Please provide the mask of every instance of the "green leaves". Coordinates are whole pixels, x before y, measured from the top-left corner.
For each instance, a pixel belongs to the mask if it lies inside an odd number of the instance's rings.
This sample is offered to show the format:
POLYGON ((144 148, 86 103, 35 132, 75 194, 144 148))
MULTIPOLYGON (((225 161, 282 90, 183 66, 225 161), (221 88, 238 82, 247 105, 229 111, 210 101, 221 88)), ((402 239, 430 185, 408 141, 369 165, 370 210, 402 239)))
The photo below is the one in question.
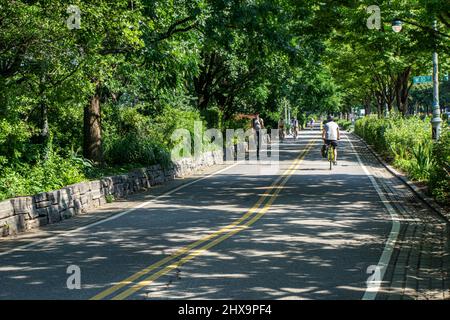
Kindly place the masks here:
POLYGON ((367 17, 365 9, 369 3, 362 3, 355 7, 340 6, 338 9, 342 16, 342 23, 336 27, 332 37, 327 42, 328 46, 327 50, 328 62, 334 78, 339 80, 344 96, 344 100, 351 102, 353 106, 364 105, 370 110, 374 105, 380 116, 387 103, 389 109, 395 108, 404 113, 408 113, 408 103, 410 79, 413 76, 431 73, 431 53, 436 49, 441 57, 441 69, 447 69, 449 39, 438 35, 434 35, 432 31, 432 21, 437 18, 439 32, 448 34, 449 26, 445 24, 445 19, 439 19, 440 14, 448 7, 448 1, 431 1, 429 5, 427 1, 413 1, 398 0, 394 1, 382 1, 377 3, 381 10, 382 24, 381 30, 369 30, 365 24, 367 17), (393 32, 391 22, 394 18, 403 20, 403 27, 400 33, 393 32))
POLYGON ((55 190, 71 184, 87 180, 84 173, 85 167, 82 163, 71 158, 65 159, 54 153, 52 153, 47 161, 43 162, 40 161, 34 164, 20 163, 16 163, 12 166, 0 167, 0 200, 19 196, 30 195, 46 191, 55 190))
MULTIPOLYGON (((435 47, 441 51, 449 44, 439 37, 437 43, 431 33, 416 26, 407 26, 398 34, 391 32, 390 21, 398 15, 424 26, 430 26, 430 16, 438 17, 440 31, 445 32, 448 5, 442 1, 380 1, 384 28, 380 31, 367 30, 366 2, 345 1, 251 0, 140 0, 94 1, 76 0, 69 3, 80 8, 80 29, 70 29, 66 26, 68 1, 14 1, 0 0, 0 163, 8 186, 15 184, 19 193, 33 190, 16 179, 18 172, 35 181, 36 189, 51 187, 82 178, 86 163, 72 160, 69 149, 80 149, 83 142, 83 111, 94 95, 99 98, 97 120, 104 132, 106 159, 113 163, 164 161, 165 150, 171 147, 167 138, 175 128, 185 127, 192 131, 192 122, 204 114, 212 124, 235 126, 243 124, 234 120, 236 114, 260 111, 266 119, 266 126, 274 125, 285 104, 301 119, 306 112, 349 112, 352 106, 382 106, 385 101, 395 108, 395 100, 401 100, 404 108, 408 101, 408 82, 411 76, 430 72, 430 50, 435 47), (53 137, 53 162, 39 163, 49 137, 53 137), (49 171, 54 184, 43 185, 43 167, 49 171), (56 173, 65 160, 67 165, 60 178, 56 173)), ((447 53, 441 52, 442 69, 448 68, 447 53)))

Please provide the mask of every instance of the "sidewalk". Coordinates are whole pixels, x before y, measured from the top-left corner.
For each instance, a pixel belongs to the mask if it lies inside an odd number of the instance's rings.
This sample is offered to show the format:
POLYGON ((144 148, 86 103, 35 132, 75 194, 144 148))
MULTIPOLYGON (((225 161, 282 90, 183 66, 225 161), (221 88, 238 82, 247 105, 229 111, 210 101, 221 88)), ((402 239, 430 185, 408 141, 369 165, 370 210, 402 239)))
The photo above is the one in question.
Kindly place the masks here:
POLYGON ((391 261, 385 276, 382 289, 376 299, 450 299, 450 269, 449 230, 447 221, 432 210, 409 189, 402 181, 387 170, 355 135, 349 135, 354 138, 353 143, 362 160, 383 190, 386 197, 396 210, 399 217, 401 226, 400 233, 391 261))

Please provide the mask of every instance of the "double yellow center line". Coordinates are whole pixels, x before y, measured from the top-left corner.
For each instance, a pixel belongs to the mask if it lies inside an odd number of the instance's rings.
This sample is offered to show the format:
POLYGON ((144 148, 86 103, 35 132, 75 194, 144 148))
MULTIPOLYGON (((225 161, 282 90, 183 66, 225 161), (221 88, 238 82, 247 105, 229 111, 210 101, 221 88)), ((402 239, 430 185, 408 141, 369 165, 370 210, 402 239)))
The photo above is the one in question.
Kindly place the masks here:
POLYGON ((304 151, 300 154, 289 168, 280 176, 276 180, 266 191, 249 211, 232 223, 207 236, 206 236, 191 244, 181 248, 171 255, 139 271, 109 288, 92 297, 91 300, 100 300, 113 295, 123 288, 129 286, 129 288, 111 298, 113 300, 120 300, 125 299, 136 292, 152 283, 154 281, 178 267, 193 259, 202 253, 227 239, 237 233, 251 226, 263 216, 267 212, 282 189, 290 177, 297 169, 306 155, 315 143, 316 139, 309 143, 304 151), (153 274, 152 272, 167 264, 171 263, 153 274), (267 198, 268 200, 264 206, 260 209, 261 205, 267 198), (147 275, 144 279, 135 283, 135 281, 147 275), (251 219, 247 219, 259 210, 251 219), (208 241, 208 243, 200 247, 199 246, 208 241), (176 261, 174 260, 183 257, 176 261), (273 194, 270 193, 274 190, 273 194))

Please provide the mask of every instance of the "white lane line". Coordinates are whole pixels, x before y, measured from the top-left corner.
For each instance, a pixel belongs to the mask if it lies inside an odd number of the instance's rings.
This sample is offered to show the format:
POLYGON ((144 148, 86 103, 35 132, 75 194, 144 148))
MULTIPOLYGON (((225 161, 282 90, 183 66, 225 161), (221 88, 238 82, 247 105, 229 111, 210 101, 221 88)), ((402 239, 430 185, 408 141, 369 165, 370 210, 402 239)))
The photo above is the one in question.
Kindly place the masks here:
POLYGON ((387 210, 390 216, 392 221, 392 225, 390 233, 382 254, 377 265, 377 273, 379 270, 379 279, 375 280, 370 286, 368 286, 361 300, 374 300, 379 290, 388 266, 399 234, 400 226, 400 222, 398 216, 396 212, 392 206, 386 198, 378 184, 375 179, 362 162, 360 157, 347 134, 345 139, 347 139, 354 153, 355 153, 359 163, 365 173, 369 178, 372 184, 380 198, 383 204, 387 210))
POLYGON ((232 168, 238 165, 242 161, 239 161, 234 164, 206 176, 182 185, 165 193, 158 196, 140 204, 132 208, 110 217, 82 227, 76 229, 43 239, 37 240, 32 242, 9 250, 4 252, 0 252, 0 256, 7 255, 13 252, 20 251, 45 242, 51 241, 60 237, 64 237, 76 234, 76 233, 98 225, 117 219, 138 209, 144 207, 149 204, 163 197, 167 196, 180 190, 193 184, 209 178, 232 168))

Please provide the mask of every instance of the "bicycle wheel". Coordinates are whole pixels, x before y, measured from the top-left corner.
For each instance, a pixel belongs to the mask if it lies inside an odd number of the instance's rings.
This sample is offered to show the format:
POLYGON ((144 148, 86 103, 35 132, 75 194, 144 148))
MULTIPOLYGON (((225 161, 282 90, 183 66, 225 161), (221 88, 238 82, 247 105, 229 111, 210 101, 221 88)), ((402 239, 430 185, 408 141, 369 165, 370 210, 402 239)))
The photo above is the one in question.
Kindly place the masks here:
POLYGON ((334 160, 334 147, 330 145, 328 149, 328 158, 330 166, 330 168, 328 169, 332 170, 332 168, 334 160))

